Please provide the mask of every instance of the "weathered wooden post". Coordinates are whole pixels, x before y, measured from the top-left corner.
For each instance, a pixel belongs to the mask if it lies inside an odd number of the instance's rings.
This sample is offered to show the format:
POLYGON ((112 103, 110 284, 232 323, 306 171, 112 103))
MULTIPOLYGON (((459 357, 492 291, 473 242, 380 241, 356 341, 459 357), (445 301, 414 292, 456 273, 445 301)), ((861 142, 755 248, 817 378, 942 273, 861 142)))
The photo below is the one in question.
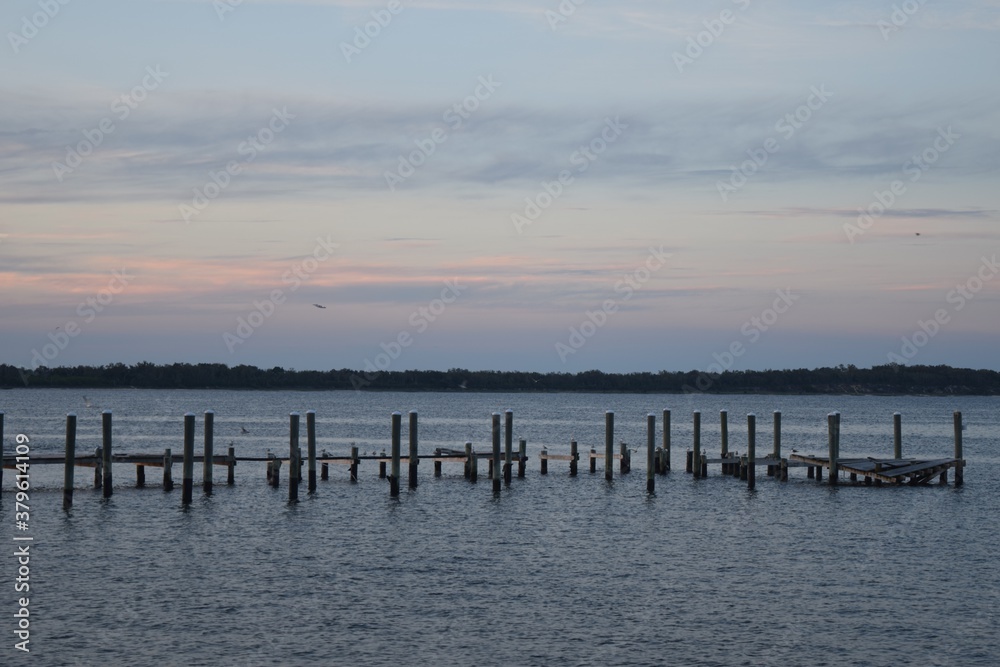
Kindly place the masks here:
MULTIPOLYGON (((323 460, 320 465, 320 481, 329 481, 329 461, 323 460)), ((328 454, 324 448, 321 456, 324 460, 328 455, 328 454)), ((353 466, 353 459, 351 464, 353 466)))
POLYGON ((693 463, 694 460, 693 455, 693 451, 689 448, 686 452, 686 462, 685 469, 686 473, 693 474, 694 470, 693 463))
POLYGON ((828 414, 828 445, 829 467, 829 486, 837 486, 839 479, 837 464, 836 422, 837 414, 832 412, 828 414))
POLYGON ((465 452, 466 456, 465 469, 464 471, 466 480, 471 478, 472 458, 472 443, 468 441, 465 445, 465 452))
POLYGON ((756 453, 756 436, 755 432, 756 424, 756 415, 752 413, 747 415, 748 439, 747 462, 747 477, 748 489, 755 489, 755 477, 756 463, 755 459, 756 453))
POLYGON ((704 478, 708 476, 708 471, 707 454, 706 452, 702 452, 701 460, 700 464, 701 468, 701 476, 704 478))
POLYGON ((540 475, 548 475, 548 450, 546 446, 541 452, 540 457, 540 475))
POLYGON ((397 411, 392 413, 391 430, 391 471, 389 479, 390 483, 390 493, 391 497, 397 497, 399 494, 400 470, 401 427, 401 413, 397 411))
POLYGON ((964 484, 963 436, 962 433, 962 412, 956 410, 953 414, 954 434, 954 458, 958 460, 955 469, 955 477, 954 486, 958 487, 964 484))
MULTIPOLYGON (((874 472, 878 475, 882 473, 882 463, 879 461, 875 461, 874 472)), ((883 486, 883 481, 876 477, 874 483, 875 486, 883 486)))
POLYGON ((306 414, 307 440, 307 457, 308 463, 307 472, 308 478, 307 482, 308 486, 308 492, 313 494, 316 490, 317 481, 316 458, 316 414, 315 410, 309 410, 306 414))
POLYGON ((504 485, 509 487, 511 483, 512 471, 512 459, 513 455, 512 448, 513 411, 509 409, 505 411, 504 448, 504 466, 503 475, 504 485))
POLYGON ((214 443, 214 411, 208 409, 204 414, 204 446, 203 469, 203 492, 207 495, 211 495, 213 488, 214 443))
POLYGON ((2 488, 3 470, 2 460, 3 458, 4 429, 5 413, 0 410, 0 488, 2 488))
POLYGON ((902 458, 902 444, 901 421, 901 413, 895 412, 893 415, 894 437, 893 441, 894 445, 893 452, 893 458, 898 460, 902 458))
POLYGON ((783 482, 788 482, 788 459, 782 458, 780 465, 780 475, 779 480, 783 482))
POLYGON ((781 448, 781 411, 775 410, 773 413, 773 447, 772 456, 775 460, 775 464, 767 466, 767 472, 768 476, 774 476, 776 472, 780 470, 781 448))
POLYGON ((355 484, 358 480, 359 453, 359 449, 357 445, 352 445, 350 454, 351 456, 351 463, 349 468, 350 474, 350 481, 355 484))
POLYGON ((592 447, 590 451, 590 473, 596 473, 596 465, 597 455, 596 448, 592 447))
POLYGON ((418 413, 415 411, 409 411, 409 429, 408 433, 409 439, 409 455, 408 459, 409 467, 409 488, 412 489, 416 488, 418 484, 418 467, 419 463, 418 444, 418 413))
POLYGON ((663 409, 663 433, 662 452, 663 460, 660 467, 661 473, 665 475, 671 468, 671 411, 668 409, 663 409))
POLYGON ((571 451, 570 472, 570 476, 577 476, 578 472, 578 463, 579 457, 578 448, 578 444, 576 440, 571 440, 571 451))
POLYGON ((475 484, 478 480, 478 454, 473 448, 470 452, 470 482, 475 484))
MULTIPOLYGON (((63 498, 63 509, 68 510, 72 507, 75 465, 75 451, 76 439, 77 417, 75 413, 68 413, 66 420, 65 455, 64 483, 63 498)), ((2 425, 0 425, 0 444, 3 440, 2 425)), ((2 416, 0 416, 0 422, 2 422, 2 416)), ((0 452, 0 458, 2 458, 2 452, 0 452)))
POLYGON ((229 445, 227 453, 227 485, 231 486, 235 484, 235 468, 236 464, 235 447, 229 445))
POLYGON ((614 446, 613 447, 614 435, 614 411, 606 411, 605 456, 605 479, 610 482, 613 478, 614 446))
POLYGON ((655 414, 649 413, 647 416, 647 493, 652 494, 655 492, 655 427, 655 414))
MULTIPOLYGON (((442 474, 442 462, 439 460, 434 460, 434 476, 439 478, 442 474)), ((437 458, 441 458, 442 454, 441 448, 436 448, 433 455, 437 458)))
MULTIPOLYGON (((383 457, 379 462, 379 478, 384 480, 387 476, 387 464, 383 457)), ((384 449, 382 455, 384 458, 384 449)))
POLYGON ((165 492, 173 491, 174 486, 172 476, 173 457, 171 448, 165 449, 163 464, 163 487, 165 492))
POLYGON ((195 417, 194 413, 189 412, 184 415, 184 426, 183 430, 184 436, 182 472, 182 503, 186 505, 192 503, 193 493, 194 444, 195 434, 195 417))
POLYGON ((807 466, 807 477, 808 479, 812 479, 815 477, 815 473, 814 466, 809 465, 811 466, 807 466))
POLYGON ((112 496, 113 491, 112 468, 112 413, 109 409, 102 413, 102 430, 103 436, 102 459, 102 473, 103 497, 108 498, 112 496))
POLYGON ((741 481, 749 481, 749 472, 752 466, 749 464, 748 455, 745 455, 740 458, 739 471, 739 476, 741 481))
POLYGON ((500 469, 501 463, 500 459, 501 455, 501 417, 500 413, 492 413, 492 470, 493 490, 494 494, 498 494, 501 489, 500 469))
POLYGON ((525 478, 527 458, 527 443, 525 439, 519 439, 518 470, 518 478, 525 478))
POLYGON ((300 414, 293 411, 290 416, 289 451, 289 502, 298 502, 298 488, 300 480, 299 467, 299 458, 300 454, 299 441, 300 414))
POLYGON ((619 448, 620 474, 623 475, 630 472, 630 450, 625 442, 621 442, 619 448))
POLYGON ((693 463, 692 470, 695 478, 700 478, 701 474, 701 411, 694 411, 693 416, 694 420, 693 439, 693 463))
MULTIPOLYGON (((720 410, 720 423, 721 445, 721 454, 720 458, 724 459, 728 458, 729 447, 728 418, 728 412, 725 410, 720 410)), ((729 471, 726 464, 722 463, 722 470, 723 474, 727 474, 729 471)))
POLYGON ((145 484, 145 465, 136 465, 136 488, 144 488, 145 484))

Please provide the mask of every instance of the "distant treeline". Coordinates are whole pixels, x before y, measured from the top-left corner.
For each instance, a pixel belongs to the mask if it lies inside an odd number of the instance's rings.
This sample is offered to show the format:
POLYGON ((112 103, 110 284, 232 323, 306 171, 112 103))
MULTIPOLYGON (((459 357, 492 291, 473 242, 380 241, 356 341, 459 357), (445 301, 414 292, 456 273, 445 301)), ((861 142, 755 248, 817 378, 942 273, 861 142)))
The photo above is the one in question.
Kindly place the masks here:
POLYGON ((1000 395, 1000 373, 989 370, 958 369, 947 366, 929 366, 890 364, 864 369, 852 365, 813 369, 746 371, 727 371, 717 375, 698 371, 670 372, 605 373, 595 370, 578 373, 542 373, 507 371, 472 371, 458 368, 445 371, 390 371, 371 373, 346 369, 323 371, 285 369, 280 367, 265 369, 244 365, 174 363, 162 365, 145 362, 133 365, 118 363, 109 365, 44 368, 31 371, 0 364, 0 387, 209 389, 316 390, 477 391, 519 392, 740 393, 783 394, 875 394, 1000 395))

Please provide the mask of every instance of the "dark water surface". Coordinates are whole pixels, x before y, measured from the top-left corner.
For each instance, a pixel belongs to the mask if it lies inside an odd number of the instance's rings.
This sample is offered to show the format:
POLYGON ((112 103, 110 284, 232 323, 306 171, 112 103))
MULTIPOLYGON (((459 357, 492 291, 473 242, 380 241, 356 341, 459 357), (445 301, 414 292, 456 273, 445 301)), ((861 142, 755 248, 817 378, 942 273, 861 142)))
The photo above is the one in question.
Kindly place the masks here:
POLYGON ((165 391, 88 391, 89 409, 78 391, 14 390, 0 393, 0 410, 6 412, 5 453, 18 432, 30 436, 32 454, 62 453, 65 412, 79 414, 78 452, 100 446, 100 409, 114 410, 115 451, 182 451, 182 413, 198 412, 200 448, 202 410, 216 410, 216 452, 234 440, 238 455, 287 454, 288 412, 318 410, 319 448, 345 454, 353 441, 364 451, 388 449, 390 412, 419 410, 422 453, 471 440, 484 450, 490 439, 490 412, 514 409, 515 437, 529 440, 529 473, 494 498, 482 461, 479 485, 465 482, 460 464, 445 464, 441 479, 422 463, 419 488, 392 500, 374 462, 361 465, 359 484, 348 483, 346 466, 331 466, 331 479, 296 505, 287 503, 287 467, 279 491, 265 486, 263 463, 241 463, 234 488, 224 486, 225 468, 216 468, 216 494, 203 498, 197 465, 195 502, 182 510, 179 464, 174 467, 175 492, 162 492, 159 469, 147 469, 147 489, 134 489, 134 466, 115 465, 115 496, 106 501, 89 486, 93 471, 78 467, 75 507, 61 512, 61 465, 31 468, 31 654, 14 651, 16 561, 12 470, 3 474, 3 527, 0 665, 999 665, 1000 645, 996 624, 1000 597, 998 486, 1000 399, 988 398, 707 396, 165 391), (703 444, 710 455, 718 452, 718 409, 729 409, 731 449, 745 451, 746 413, 758 414, 758 453, 771 451, 771 410, 783 410, 783 449, 825 454, 826 413, 842 411, 842 456, 891 455, 892 412, 903 412, 904 456, 951 457, 953 409, 965 414, 966 485, 908 488, 820 485, 795 468, 784 485, 759 473, 756 491, 712 468, 708 479, 696 480, 683 472, 683 452, 691 443, 691 412, 703 410, 703 444), (551 462, 549 476, 540 477, 537 455, 542 446, 567 454, 571 437, 602 450, 604 410, 616 410, 616 439, 645 446, 645 414, 673 409, 673 473, 657 479, 656 497, 645 494, 645 454, 635 453, 632 473, 607 484, 601 473, 570 478, 566 462, 551 462))

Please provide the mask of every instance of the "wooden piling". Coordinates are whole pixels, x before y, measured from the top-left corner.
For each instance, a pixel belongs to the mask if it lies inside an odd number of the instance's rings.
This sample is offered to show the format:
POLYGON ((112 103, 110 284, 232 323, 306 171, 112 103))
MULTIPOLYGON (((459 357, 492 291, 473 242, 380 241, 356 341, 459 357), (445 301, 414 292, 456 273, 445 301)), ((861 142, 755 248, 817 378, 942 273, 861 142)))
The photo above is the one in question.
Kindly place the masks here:
POLYGON ((520 439, 519 442, 518 467, 518 478, 525 478, 527 458, 527 443, 525 439, 520 439))
POLYGON ((236 464, 235 447, 229 446, 227 453, 227 485, 231 486, 235 484, 235 468, 236 464))
POLYGON ((829 478, 828 482, 830 486, 837 486, 839 479, 837 464, 836 422, 837 414, 832 412, 828 414, 828 445, 829 467, 829 478))
POLYGON ((173 490, 174 486, 172 476, 173 457, 171 448, 167 448, 165 451, 163 461, 163 488, 165 492, 169 492, 173 490))
POLYGON ((491 458, 493 489, 494 494, 498 494, 501 489, 500 469, 501 463, 501 417, 500 413, 493 413, 492 418, 492 460, 491 458))
POLYGON ((194 444, 195 436, 195 415, 189 412, 184 415, 184 426, 183 430, 184 436, 182 474, 182 503, 186 505, 192 503, 193 493, 194 444))
POLYGON ((112 496, 113 490, 112 467, 112 413, 109 409, 102 413, 102 434, 103 438, 102 455, 102 477, 103 497, 108 498, 112 496))
POLYGON ((694 411, 693 416, 694 420, 693 429, 693 464, 692 471, 696 479, 701 477, 701 468, 700 464, 701 456, 701 415, 700 411, 694 411))
POLYGON ((655 414, 649 413, 647 416, 647 493, 651 494, 655 493, 655 448, 655 430, 656 426, 655 421, 655 414))
POLYGON ((614 446, 613 447, 614 435, 614 411, 606 411, 605 436, 605 479, 610 482, 613 478, 614 446))
MULTIPOLYGON (((63 495, 63 509, 68 510, 72 507, 74 482, 77 417, 75 413, 68 413, 66 420, 65 449, 64 484, 63 495)), ((3 440, 2 425, 0 425, 0 444, 3 440)), ((0 416, 0 422, 2 422, 2 416, 0 416)))
POLYGON ((299 462, 300 450, 299 445, 300 415, 297 411, 289 414, 289 491, 288 498, 290 502, 298 502, 298 488, 300 480, 300 471, 299 462))
MULTIPOLYGON (((320 466, 320 481, 329 481, 329 462, 323 461, 320 466)), ((351 464, 353 467, 353 459, 351 464)))
POLYGON ((472 455, 472 442, 465 442, 465 448, 466 458, 464 474, 466 479, 471 479, 472 455))
POLYGON ((397 411, 392 413, 391 428, 391 470, 389 478, 390 484, 390 493, 391 497, 397 497, 399 494, 400 470, 401 427, 401 413, 397 411))
POLYGON ((626 443, 622 442, 619 447, 620 463, 620 474, 623 475, 630 472, 630 450, 626 443))
POLYGON ((660 466, 661 474, 665 475, 671 468, 671 411, 668 409, 663 409, 663 428, 662 455, 663 459, 660 466))
POLYGON ((590 451, 591 456, 590 459, 590 473, 596 473, 596 449, 592 447, 590 451))
MULTIPOLYGON (((439 478, 442 474, 442 462, 438 460, 434 460, 434 476, 439 478)), ((436 448, 434 454, 435 457, 440 457, 442 454, 441 448, 436 448)))
POLYGON ((808 466, 807 469, 807 478, 810 479, 814 479, 815 475, 815 470, 814 466, 808 466))
POLYGON ((579 457, 578 448, 578 444, 576 440, 571 440, 571 451, 570 472, 570 476, 577 476, 578 472, 578 463, 579 457))
MULTIPOLYGON (((386 461, 382 460, 379 463, 379 479, 383 479, 387 478, 387 466, 386 461)), ((384 456, 384 451, 383 454, 384 456)))
POLYGON ((203 469, 203 492, 207 495, 211 495, 213 488, 214 437, 214 411, 208 409, 204 414, 204 446, 203 469))
MULTIPOLYGON (((728 458, 729 447, 728 428, 728 412, 725 410, 720 410, 720 423, 721 445, 721 454, 720 458, 724 459, 728 458)), ((728 473, 727 464, 723 463, 722 466, 722 470, 723 474, 728 473)))
POLYGON ((469 478, 471 483, 476 483, 478 480, 478 454, 473 448, 470 453, 470 476, 469 478))
POLYGON ((408 434, 409 438, 408 479, 409 488, 413 489, 417 488, 418 482, 418 467, 419 463, 418 444, 418 413, 415 411, 409 411, 409 429, 408 434))
POLYGON ((747 415, 748 440, 746 457, 747 461, 747 487, 751 490, 755 488, 756 454, 756 415, 752 413, 747 415))
POLYGON ((701 464, 701 476, 704 478, 708 476, 708 471, 707 454, 703 451, 700 466, 701 464))
POLYGON ((541 453, 540 464, 540 475, 548 475, 548 462, 547 455, 548 457, 548 452, 547 448, 544 448, 541 453))
POLYGON ((513 453, 512 449, 513 441, 512 435, 513 425, 513 411, 508 409, 504 415, 505 419, 504 436, 504 460, 503 477, 504 485, 509 487, 511 483, 512 471, 512 461, 513 453))
POLYGON ((0 410, 0 488, 2 488, 3 471, 4 469, 2 464, 3 454, 4 432, 4 427, 5 413, 0 410))
POLYGON ((963 448, 962 417, 962 412, 956 410, 953 414, 954 434, 954 458, 958 460, 955 469, 955 477, 954 486, 957 487, 964 485, 964 469, 963 448))
POLYGON ((773 446, 772 457, 776 460, 776 464, 767 466, 767 472, 768 476, 773 476, 780 471, 781 447, 781 412, 776 409, 773 413, 773 446))
POLYGON ((145 465, 136 465, 136 488, 145 488, 145 465))
POLYGON ((783 482, 788 482, 788 459, 782 458, 780 465, 779 480, 783 482))
POLYGON ((744 456, 740 457, 740 462, 738 466, 739 470, 739 476, 741 481, 749 481, 749 471, 750 467, 748 464, 748 458, 745 454, 744 456))
POLYGON ((686 468, 686 473, 693 474, 694 470, 693 463, 694 460, 693 455, 693 451, 689 448, 686 452, 686 463, 685 470, 686 468))
POLYGON ((350 454, 351 456, 351 462, 349 470, 350 481, 355 484, 358 480, 359 452, 358 446, 352 445, 350 454))
POLYGON ((739 457, 738 452, 730 452, 730 456, 733 462, 730 465, 730 469, 731 473, 734 478, 741 478, 742 473, 741 468, 741 457, 739 457))
POLYGON ((306 414, 307 446, 307 457, 308 463, 307 472, 308 476, 307 487, 309 493, 315 493, 317 484, 316 455, 316 412, 310 409, 306 414))
POLYGON ((901 421, 901 413, 895 412, 893 416, 894 439, 893 440, 893 458, 897 460, 902 459, 902 444, 901 421))
MULTIPOLYGON (((874 466, 874 472, 877 474, 881 474, 882 470, 882 462, 876 462, 874 466)), ((883 486, 883 481, 876 477, 874 481, 874 486, 883 486)))

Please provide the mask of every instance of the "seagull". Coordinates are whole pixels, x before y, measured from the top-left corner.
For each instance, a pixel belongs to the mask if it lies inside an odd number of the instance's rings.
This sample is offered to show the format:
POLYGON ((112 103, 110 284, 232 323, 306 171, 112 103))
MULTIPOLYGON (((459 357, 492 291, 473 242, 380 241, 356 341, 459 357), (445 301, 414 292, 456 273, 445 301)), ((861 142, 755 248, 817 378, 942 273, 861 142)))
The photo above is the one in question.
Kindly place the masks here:
POLYGON ((85 407, 90 408, 94 407, 90 400, 84 395, 83 398, 85 405, 85 407))
POLYGON ((460 383, 459 388, 464 389, 468 388, 467 387, 467 381, 462 381, 464 382, 460 383))
POLYGON ((241 433, 244 434, 249 434, 249 432, 245 427, 241 425, 241 433))
POLYGON ((314 303, 313 306, 320 309, 326 309, 326 306, 314 303))

